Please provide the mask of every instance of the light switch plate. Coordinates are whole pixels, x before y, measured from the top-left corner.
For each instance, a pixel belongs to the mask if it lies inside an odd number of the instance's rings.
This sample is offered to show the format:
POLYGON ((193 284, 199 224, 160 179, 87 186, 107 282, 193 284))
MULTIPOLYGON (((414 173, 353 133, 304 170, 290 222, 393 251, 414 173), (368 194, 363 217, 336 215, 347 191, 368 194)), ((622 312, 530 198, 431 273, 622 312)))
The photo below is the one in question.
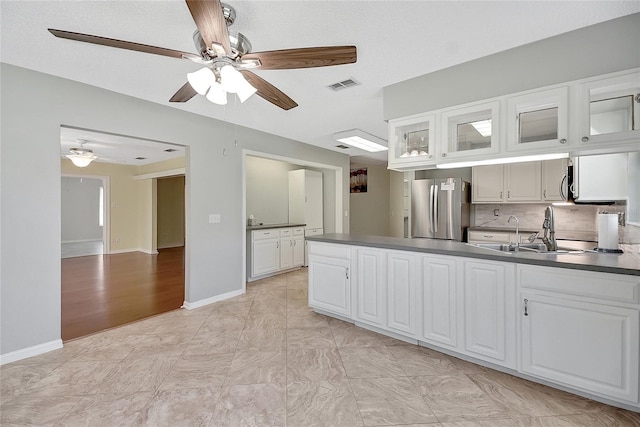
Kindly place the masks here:
POLYGON ((220 223, 221 221, 221 215, 219 214, 209 214, 209 223, 220 223))

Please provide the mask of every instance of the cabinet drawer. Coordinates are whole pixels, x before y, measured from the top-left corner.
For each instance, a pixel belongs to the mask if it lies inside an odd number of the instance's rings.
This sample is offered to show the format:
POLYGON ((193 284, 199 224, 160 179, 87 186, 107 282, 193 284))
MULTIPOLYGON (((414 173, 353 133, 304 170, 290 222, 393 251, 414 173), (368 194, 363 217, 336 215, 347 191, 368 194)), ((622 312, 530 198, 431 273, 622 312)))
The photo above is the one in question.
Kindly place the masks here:
POLYGON ((277 238, 280 236, 279 231, 279 229, 269 229, 267 230, 256 230, 252 231, 252 236, 253 240, 261 240, 266 239, 277 238))
POLYGON ((521 288, 535 289, 552 292, 593 298, 599 301, 603 300, 639 304, 640 277, 596 272, 547 267, 538 267, 518 265, 517 269, 518 283, 521 288))
POLYGON ((333 244, 312 241, 308 241, 308 251, 309 255, 318 255, 327 257, 338 258, 349 260, 351 251, 351 246, 347 245, 333 244))
POLYGON ((282 237, 288 237, 292 235, 292 228, 283 228, 285 229, 280 229, 280 233, 279 236, 282 237))
POLYGON ((304 235, 304 227, 296 227, 294 228, 293 229, 293 235, 304 235))
POLYGON ((510 236, 508 232, 477 231, 468 231, 468 241, 472 243, 477 242, 486 242, 509 243, 510 241, 510 236))

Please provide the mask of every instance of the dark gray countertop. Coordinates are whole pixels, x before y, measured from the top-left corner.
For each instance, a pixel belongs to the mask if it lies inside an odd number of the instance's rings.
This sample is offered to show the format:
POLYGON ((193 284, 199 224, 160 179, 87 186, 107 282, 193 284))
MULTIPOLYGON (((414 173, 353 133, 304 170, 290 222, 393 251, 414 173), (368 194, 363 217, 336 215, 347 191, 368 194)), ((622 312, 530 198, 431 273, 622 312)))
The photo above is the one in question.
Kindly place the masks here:
POLYGON ((544 266, 640 276, 640 256, 629 253, 617 254, 604 254, 591 252, 558 254, 530 253, 521 252, 517 253, 504 253, 472 246, 465 243, 445 240, 423 239, 412 239, 365 235, 345 234, 325 234, 305 237, 307 240, 341 244, 420 252, 501 261, 544 266))
POLYGON ((271 229, 276 228, 297 227, 303 227, 307 224, 301 223, 283 223, 281 224, 263 224, 252 226, 247 226, 247 230, 249 231, 256 230, 271 229))

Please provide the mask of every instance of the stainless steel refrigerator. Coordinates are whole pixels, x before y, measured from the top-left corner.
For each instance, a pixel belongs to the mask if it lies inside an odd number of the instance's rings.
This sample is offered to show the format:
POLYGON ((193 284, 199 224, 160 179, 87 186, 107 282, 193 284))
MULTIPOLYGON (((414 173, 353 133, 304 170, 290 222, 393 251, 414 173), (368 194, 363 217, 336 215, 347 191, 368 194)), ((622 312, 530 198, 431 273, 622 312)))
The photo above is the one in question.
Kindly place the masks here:
POLYGON ((411 190, 411 237, 420 238, 446 239, 460 241, 466 240, 466 232, 470 222, 470 184, 460 178, 447 178, 445 179, 424 179, 412 181, 411 190))

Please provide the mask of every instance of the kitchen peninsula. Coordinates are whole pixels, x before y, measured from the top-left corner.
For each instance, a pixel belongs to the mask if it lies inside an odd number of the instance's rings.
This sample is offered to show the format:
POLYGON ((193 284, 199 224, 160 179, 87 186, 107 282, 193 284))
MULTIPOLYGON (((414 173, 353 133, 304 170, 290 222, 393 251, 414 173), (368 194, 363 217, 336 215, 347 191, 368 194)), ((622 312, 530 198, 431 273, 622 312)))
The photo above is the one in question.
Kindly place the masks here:
POLYGON ((344 234, 326 234, 307 238, 309 250, 309 304, 314 310, 408 342, 432 348, 451 355, 617 406, 639 411, 640 257, 637 253, 603 254, 594 252, 564 253, 504 253, 459 242, 424 239, 410 239, 344 234))

